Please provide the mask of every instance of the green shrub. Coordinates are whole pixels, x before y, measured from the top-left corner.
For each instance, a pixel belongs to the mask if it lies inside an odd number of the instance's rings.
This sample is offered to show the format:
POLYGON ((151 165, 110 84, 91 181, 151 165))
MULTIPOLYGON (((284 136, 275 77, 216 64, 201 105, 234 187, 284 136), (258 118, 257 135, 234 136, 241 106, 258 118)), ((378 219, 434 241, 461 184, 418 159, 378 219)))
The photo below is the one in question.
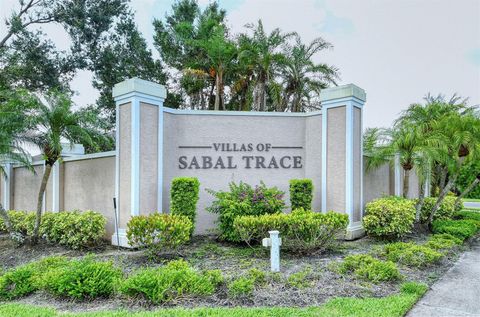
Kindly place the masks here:
POLYGON ((247 274, 249 278, 253 279, 254 283, 257 285, 261 285, 266 283, 266 274, 265 272, 255 268, 253 268, 249 270, 247 274))
POLYGON ((455 213, 453 218, 457 220, 473 220, 479 222, 480 222, 480 212, 470 211, 460 211, 455 213))
POLYGON ((313 183, 311 179, 291 179, 290 182, 290 193, 291 209, 292 211, 297 209, 302 208, 306 210, 311 210, 311 205, 313 197, 313 183))
POLYGON ((234 222, 235 234, 242 240, 249 244, 261 241, 261 239, 269 236, 268 230, 278 230, 283 240, 283 247, 287 249, 294 250, 300 252, 308 251, 316 249, 323 250, 331 246, 335 241, 336 235, 345 230, 348 224, 348 216, 344 214, 329 212, 324 214, 298 209, 289 214, 279 214, 256 216, 247 216, 237 217, 234 222))
POLYGON ((428 286, 424 284, 422 284, 415 282, 406 282, 401 285, 401 292, 405 294, 409 294, 422 295, 428 290, 428 286))
POLYGON ((410 266, 421 267, 429 265, 438 261, 443 255, 440 253, 426 246, 420 245, 413 243, 398 242, 385 245, 382 253, 388 260, 410 266))
POLYGON ((76 249, 93 247, 100 244, 105 235, 106 218, 98 212, 89 210, 82 212, 77 210, 75 211, 64 211, 56 213, 45 213, 42 218, 42 222, 40 230, 41 235, 48 241, 66 246, 72 249, 76 249))
POLYGON ((29 263, 10 270, 0 277, 0 299, 5 299, 9 300, 28 295, 38 289, 44 276, 48 271, 63 265, 68 261, 63 257, 48 257, 36 262, 29 263))
MULTIPOLYGON (((442 202, 439 208, 434 215, 433 220, 447 220, 452 219, 455 211, 456 211, 455 202, 458 197, 452 196, 446 196, 442 202)), ((430 213, 434 206, 438 198, 436 197, 426 197, 422 206, 420 219, 422 223, 426 223, 430 214, 430 213)), ((463 203, 461 207, 463 208, 463 203)))
POLYGON ((415 205, 413 201, 399 197, 391 196, 374 200, 366 205, 366 215, 363 219, 363 225, 367 234, 371 236, 389 239, 398 238, 406 234, 411 232, 415 218, 415 205))
POLYGON ((478 230, 476 224, 471 221, 473 220, 437 220, 432 222, 432 229, 433 233, 445 233, 450 234, 462 240, 469 238, 476 234, 477 230, 478 230))
POLYGON ((247 277, 239 277, 228 284, 228 292, 229 296, 235 298, 244 297, 248 297, 253 295, 253 293, 255 285, 255 281, 253 278, 247 277))
POLYGON ((309 275, 312 273, 312 269, 310 267, 306 267, 300 271, 290 274, 287 279, 287 284, 288 286, 300 289, 310 287, 311 283, 308 279, 309 275))
POLYGON ((91 299, 99 297, 108 297, 113 293, 114 287, 120 279, 122 275, 121 270, 115 267, 112 262, 100 262, 94 261, 92 257, 86 257, 80 260, 71 260, 65 265, 49 271, 45 275, 42 280, 42 288, 54 295, 64 297, 69 297, 75 299, 91 299))
POLYGON ((121 283, 119 288, 120 292, 128 296, 143 297, 156 304, 165 303, 175 299, 179 297, 191 295, 210 295, 215 291, 215 287, 220 283, 220 279, 223 280, 218 274, 218 272, 208 271, 204 273, 199 273, 192 268, 183 260, 170 261, 166 266, 155 268, 149 268, 140 270, 129 277, 121 283))
POLYGON ((263 182, 254 188, 247 184, 240 182, 238 185, 233 182, 229 184, 229 191, 220 191, 216 192, 211 190, 206 190, 212 194, 215 198, 211 206, 206 210, 219 215, 218 221, 219 223, 220 238, 228 241, 237 242, 241 241, 233 226, 234 220, 239 216, 257 216, 267 214, 279 214, 285 207, 285 203, 283 200, 284 193, 275 187, 267 188, 263 182))
POLYGON ((429 239, 424 245, 425 246, 436 251, 447 251, 458 245, 461 245, 463 241, 449 234, 443 233, 445 234, 436 234, 432 235, 429 239))
POLYGON ((391 281, 400 279, 401 275, 394 262, 388 261, 383 261, 376 259, 369 255, 365 254, 358 254, 356 255, 352 255, 345 257, 344 262, 340 266, 340 272, 344 274, 348 272, 352 272, 360 278, 376 283, 384 281, 391 281))
POLYGON ((177 177, 172 180, 171 190, 171 194, 170 209, 172 215, 180 215, 188 217, 192 223, 192 227, 190 233, 192 236, 195 226, 196 210, 197 202, 199 198, 199 191, 200 183, 198 179, 193 177, 177 177))
POLYGON ((12 227, 13 231, 23 236, 28 236, 32 235, 35 223, 35 213, 31 212, 11 210, 8 213, 12 227))
POLYGON ((127 237, 130 244, 134 246, 146 247, 153 251, 157 251, 166 248, 173 250, 186 243, 190 240, 190 236, 192 225, 192 223, 189 218, 185 216, 154 213, 147 216, 133 216, 127 225, 127 237))

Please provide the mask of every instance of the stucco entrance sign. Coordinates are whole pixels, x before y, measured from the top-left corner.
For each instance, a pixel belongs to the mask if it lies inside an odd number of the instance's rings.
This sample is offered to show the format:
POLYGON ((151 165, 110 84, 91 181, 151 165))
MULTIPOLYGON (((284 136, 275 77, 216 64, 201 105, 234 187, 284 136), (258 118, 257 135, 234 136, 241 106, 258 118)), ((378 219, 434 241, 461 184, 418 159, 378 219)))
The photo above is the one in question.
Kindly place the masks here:
MULTIPOLYGON (((348 232, 352 237, 362 233, 361 223, 363 204, 362 108, 366 98, 365 92, 353 84, 326 89, 321 92, 322 110, 304 113, 178 110, 162 106, 166 96, 165 87, 154 83, 134 78, 117 84, 112 91, 117 106, 116 187, 120 224, 120 228, 117 233, 126 244, 125 229, 131 216, 146 214, 156 211, 168 212, 171 181, 175 177, 183 176, 196 177, 200 180, 200 196, 197 207, 196 234, 209 233, 215 226, 216 216, 205 209, 211 205, 214 197, 205 190, 226 190, 231 182, 244 182, 254 186, 263 182, 269 187, 274 186, 285 192, 285 202, 289 205, 289 180, 307 178, 312 180, 314 187, 312 210, 319 212, 336 211, 348 214, 350 221, 348 232)), ((111 241, 116 244, 116 235, 111 241)))
POLYGON ((178 168, 181 169, 264 169, 302 169, 302 155, 276 155, 275 150, 283 149, 292 150, 302 150, 303 146, 285 146, 273 145, 270 143, 214 143, 211 145, 189 146, 185 145, 178 146, 179 149, 186 150, 200 150, 206 154, 182 155, 178 158, 178 168), (238 158, 228 154, 233 152, 237 152, 243 154, 238 158), (206 151, 215 152, 215 155, 211 155, 206 151))

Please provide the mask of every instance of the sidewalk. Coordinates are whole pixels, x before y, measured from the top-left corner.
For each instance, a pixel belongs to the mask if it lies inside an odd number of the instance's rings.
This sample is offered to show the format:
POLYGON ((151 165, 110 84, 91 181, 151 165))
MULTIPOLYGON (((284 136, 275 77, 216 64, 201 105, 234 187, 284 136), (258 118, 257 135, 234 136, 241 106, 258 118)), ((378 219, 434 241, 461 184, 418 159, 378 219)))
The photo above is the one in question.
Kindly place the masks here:
POLYGON ((407 315, 407 317, 427 317, 431 316, 440 317, 473 316, 480 316, 480 243, 478 240, 471 250, 463 254, 455 265, 439 280, 432 287, 407 315))

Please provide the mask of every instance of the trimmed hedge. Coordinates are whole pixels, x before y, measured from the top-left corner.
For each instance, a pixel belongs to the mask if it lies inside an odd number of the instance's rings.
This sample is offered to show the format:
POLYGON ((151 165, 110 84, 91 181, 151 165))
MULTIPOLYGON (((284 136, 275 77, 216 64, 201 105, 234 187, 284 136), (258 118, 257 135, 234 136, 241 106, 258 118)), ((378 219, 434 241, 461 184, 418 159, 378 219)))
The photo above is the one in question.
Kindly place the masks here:
POLYGON ((311 210, 311 206, 313 197, 313 183, 311 179, 293 179, 289 181, 290 187, 290 195, 291 209, 292 211, 297 209, 302 208, 306 210, 311 210))
MULTIPOLYGON (((106 218, 98 212, 89 210, 83 212, 77 210, 73 211, 64 211, 56 213, 48 212, 42 216, 41 223, 39 230, 41 237, 52 243, 60 244, 72 249, 89 248, 100 244, 105 234, 106 218)), ((29 236, 33 234, 36 214, 32 212, 10 210, 8 214, 10 218, 14 232, 24 236, 29 236)), ((0 226, 0 230, 6 230, 2 220, 0 226)))
POLYGON ((119 291, 124 294, 130 296, 147 298, 150 302, 158 304, 165 303, 186 295, 195 295, 200 296, 213 294, 216 288, 223 280, 219 271, 213 271, 199 272, 190 267, 184 260, 175 260, 162 267, 142 269, 138 271, 120 283, 119 291))
POLYGON ((106 218, 104 216, 97 212, 89 210, 84 212, 76 211, 69 212, 47 213, 43 214, 40 232, 41 234, 47 241, 60 244, 68 247, 72 249, 76 249, 93 247, 99 244, 105 235, 106 218))
POLYGON ((394 262, 388 261, 383 261, 376 259, 369 255, 365 254, 359 254, 355 255, 352 255, 345 257, 344 261, 340 266, 340 272, 344 274, 352 271, 357 277, 376 283, 384 281, 391 281, 400 279, 401 275, 394 262))
POLYGON ((432 229, 433 233, 446 233, 454 236, 462 240, 468 239, 477 233, 478 229, 476 221, 472 220, 437 220, 432 222, 432 229))
POLYGON ((345 230, 348 224, 348 215, 337 213, 331 211, 325 214, 299 209, 289 214, 280 214, 256 216, 247 216, 237 217, 234 222, 235 232, 238 238, 249 244, 253 242, 258 242, 262 239, 269 236, 268 230, 278 230, 283 240, 283 248, 301 252, 318 249, 323 250, 331 246, 334 242, 337 234, 345 230))
POLYGON ((172 215, 180 215, 185 216, 189 218, 192 224, 190 235, 192 235, 195 228, 196 210, 197 204, 199 197, 199 191, 200 183, 198 179, 193 177, 177 177, 172 180, 171 190, 170 195, 171 193, 170 210, 172 215))
POLYGON ((147 216, 142 215, 132 217, 127 226, 127 238, 131 246, 145 247, 153 251, 157 251, 166 248, 173 250, 186 243, 190 240, 190 235, 192 228, 192 222, 187 216, 164 214, 154 213, 147 216))
POLYGON ((281 213, 285 206, 283 199, 284 193, 275 187, 269 188, 263 183, 254 187, 242 182, 237 185, 233 182, 229 184, 229 191, 220 191, 216 192, 211 190, 206 190, 216 198, 210 207, 207 208, 208 211, 219 215, 218 219, 220 235, 219 236, 221 239, 233 242, 240 242, 241 240, 234 228, 234 220, 239 216, 258 216, 266 214, 276 214, 281 213))
POLYGON ((418 267, 426 266, 432 264, 436 262, 442 258, 443 254, 432 249, 426 246, 413 243, 398 242, 385 245, 383 249, 382 255, 386 257, 388 260, 406 265, 418 267))
POLYGON ((406 234, 411 232, 415 218, 415 205, 414 201, 394 196, 373 200, 366 205, 366 215, 363 219, 363 225, 367 234, 371 236, 382 238, 391 239, 399 238, 406 234))

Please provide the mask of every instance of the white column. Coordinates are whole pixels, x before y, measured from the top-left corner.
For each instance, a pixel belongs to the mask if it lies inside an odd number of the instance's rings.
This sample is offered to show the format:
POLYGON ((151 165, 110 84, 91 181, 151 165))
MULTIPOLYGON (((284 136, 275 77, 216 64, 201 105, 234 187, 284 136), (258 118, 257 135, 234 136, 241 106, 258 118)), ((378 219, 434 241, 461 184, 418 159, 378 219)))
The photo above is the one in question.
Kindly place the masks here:
POLYGON ((2 185, 3 194, 2 192, 3 199, 2 204, 5 210, 10 210, 11 208, 11 191, 12 181, 11 181, 13 174, 13 169, 12 164, 8 163, 4 165, 3 186, 2 185))
POLYGON ((58 161, 53 165, 52 172, 52 212, 59 212, 60 210, 60 162, 58 161))
POLYGON ((330 88, 322 90, 320 96, 322 104, 322 212, 326 212, 331 204, 328 200, 340 199, 345 201, 344 212, 349 215, 349 223, 347 233, 347 237, 355 238, 363 235, 363 230, 361 221, 354 221, 356 215, 363 215, 363 163, 362 134, 363 136, 362 123, 363 113, 362 109, 366 99, 366 95, 364 90, 352 84, 330 88), (345 164, 344 197, 334 197, 329 193, 332 189, 328 188, 328 178, 333 176, 329 175, 328 157, 329 159, 328 146, 329 138, 328 133, 329 129, 336 127, 328 127, 328 114, 331 108, 341 108, 345 108, 345 148, 338 151, 345 151, 345 164), (361 121, 356 126, 355 117, 355 113, 356 109, 360 110, 360 115, 357 119, 361 121), (355 192, 359 192, 360 200, 355 201, 355 192), (356 171, 356 160, 359 167, 361 171, 356 171), (355 137, 359 138, 359 144, 355 143, 355 137), (356 157, 354 153, 360 153, 360 157, 356 157), (358 172, 359 177, 354 176, 358 172))
POLYGON ((402 168, 400 164, 400 155, 396 153, 394 160, 394 185, 395 193, 394 191, 395 196, 401 196, 403 195, 402 184, 403 179, 402 176, 402 168))

